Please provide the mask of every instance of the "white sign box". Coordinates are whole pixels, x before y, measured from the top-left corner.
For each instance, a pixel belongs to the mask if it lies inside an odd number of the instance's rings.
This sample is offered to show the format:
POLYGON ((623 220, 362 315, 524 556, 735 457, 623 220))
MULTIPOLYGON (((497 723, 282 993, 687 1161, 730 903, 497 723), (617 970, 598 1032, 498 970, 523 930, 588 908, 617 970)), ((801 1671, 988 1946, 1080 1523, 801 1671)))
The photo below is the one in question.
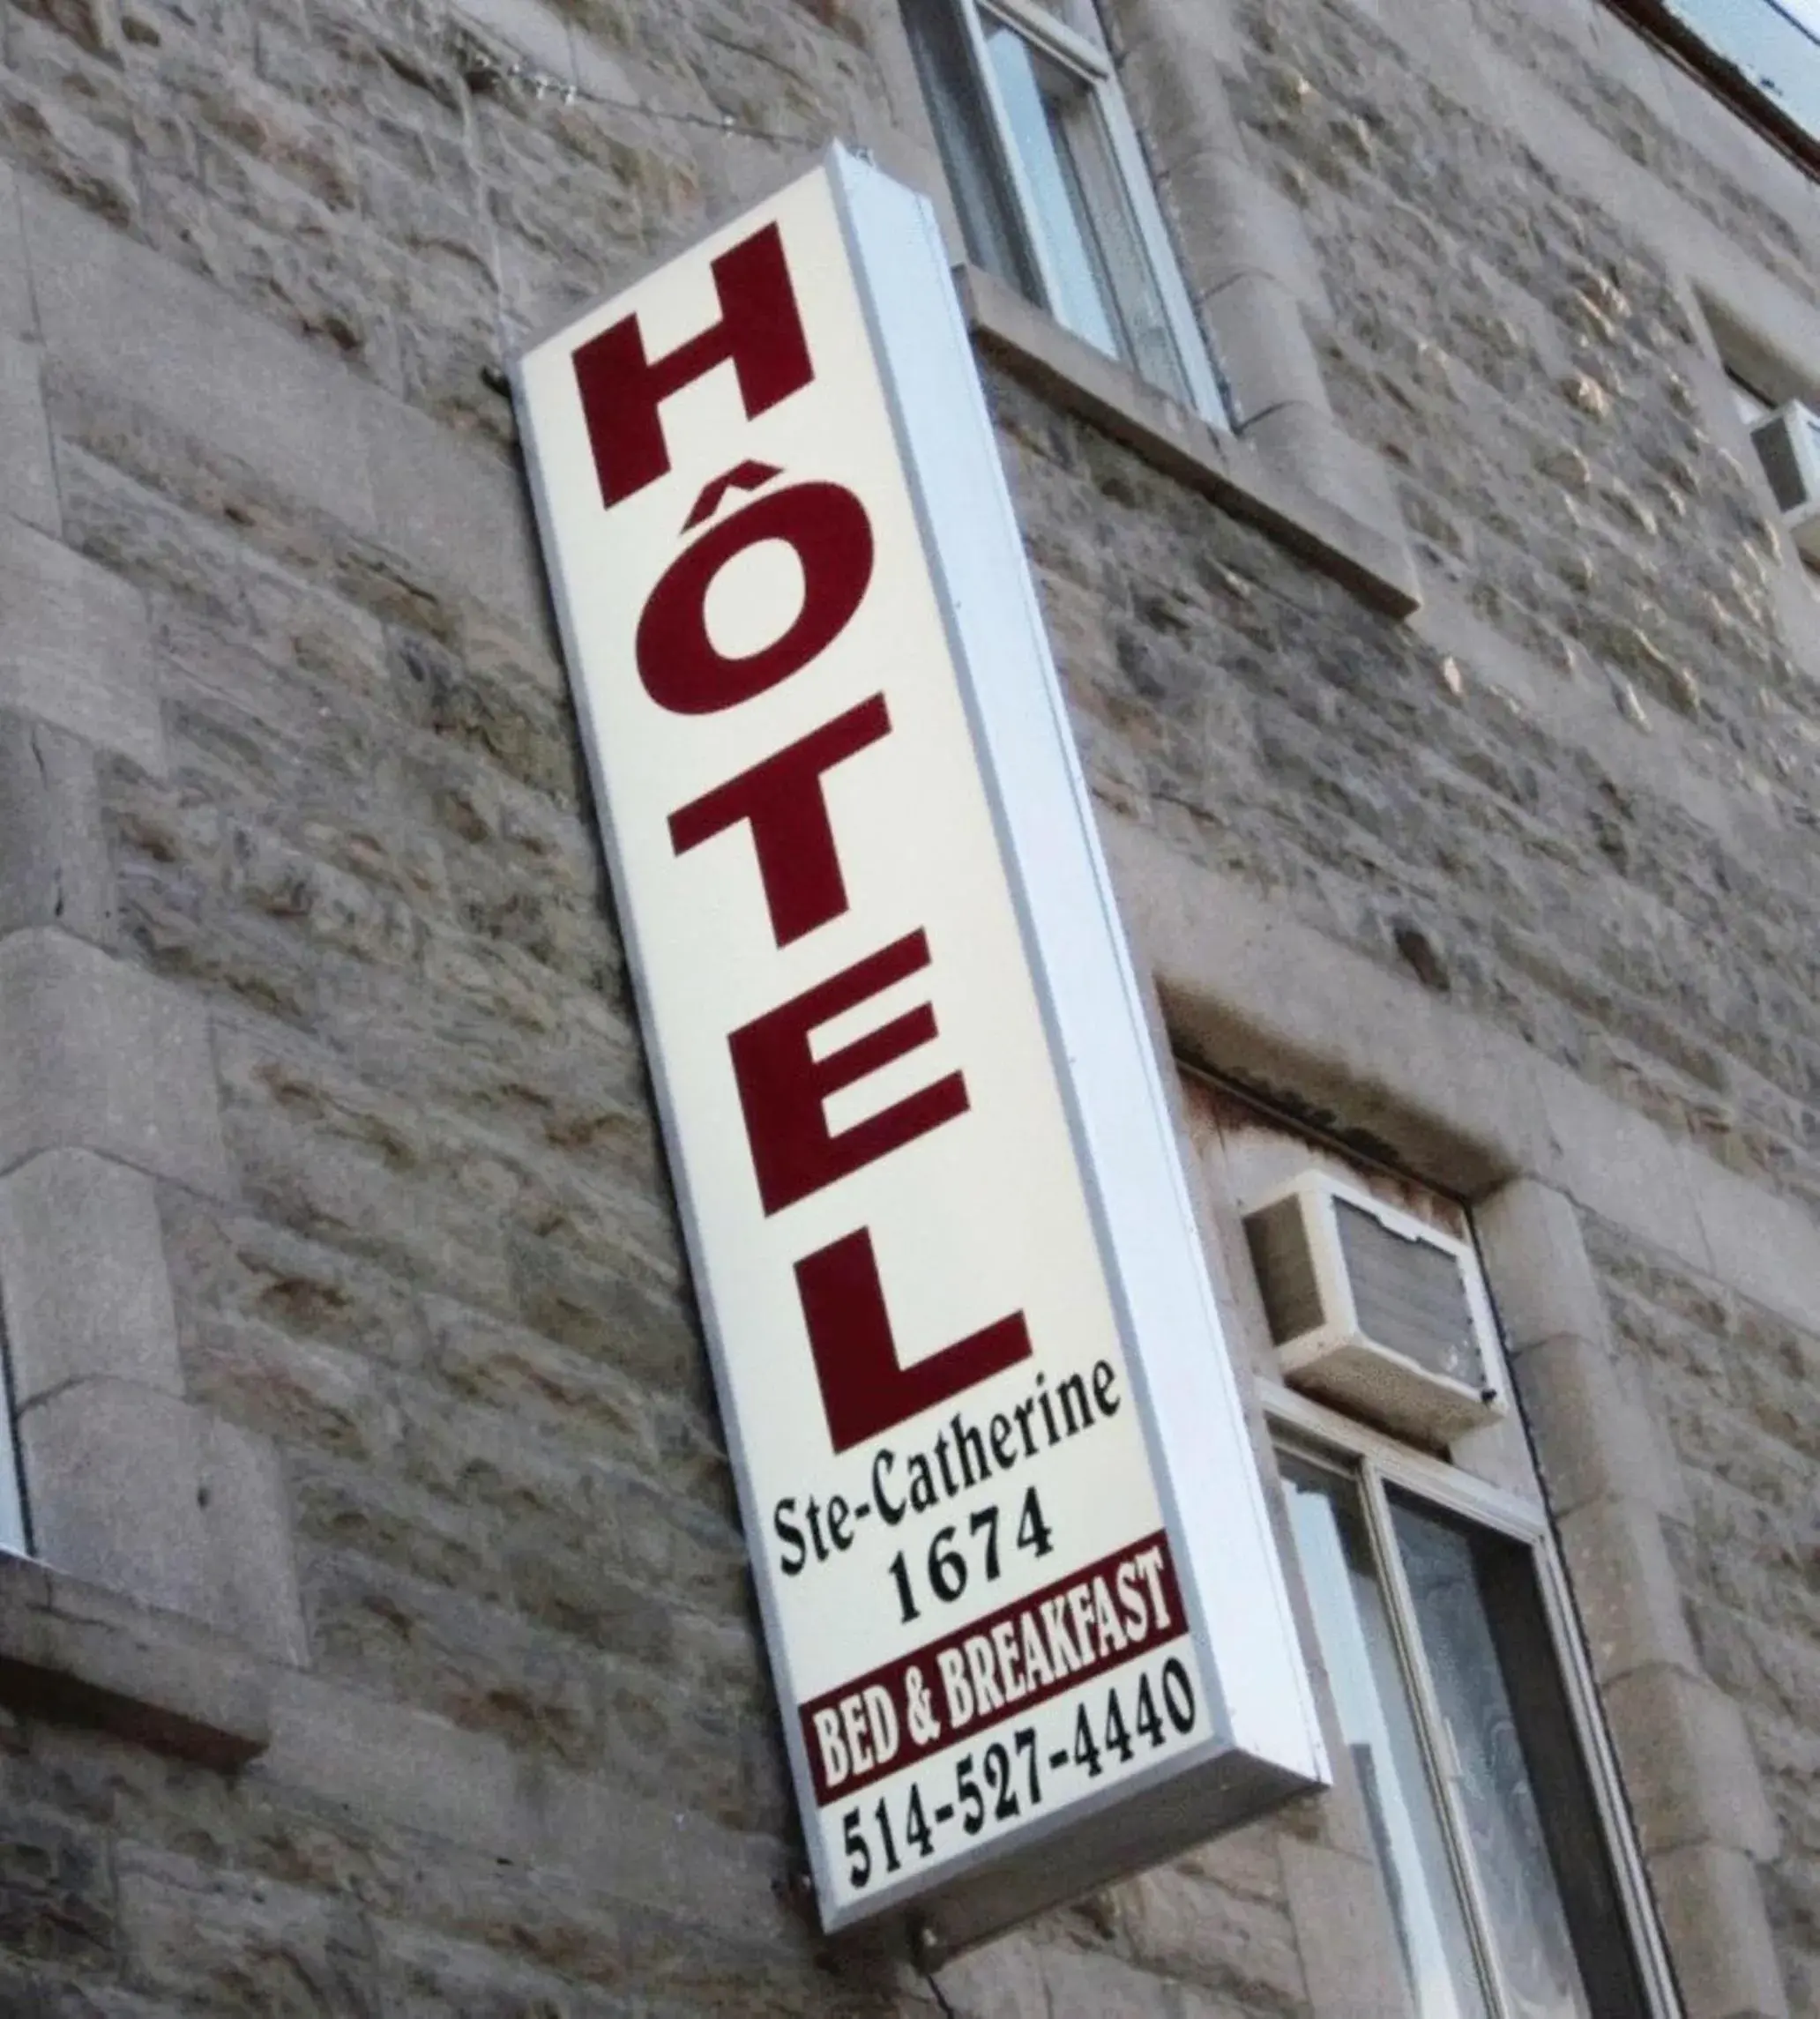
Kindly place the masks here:
POLYGON ((726 1419, 821 1913, 829 1930, 914 1905, 927 1944, 949 1948, 1207 1835, 1324 1777, 1317 1726, 1154 1061, 940 235, 927 203, 839 150, 809 175, 525 354, 515 384, 550 566, 726 1419))

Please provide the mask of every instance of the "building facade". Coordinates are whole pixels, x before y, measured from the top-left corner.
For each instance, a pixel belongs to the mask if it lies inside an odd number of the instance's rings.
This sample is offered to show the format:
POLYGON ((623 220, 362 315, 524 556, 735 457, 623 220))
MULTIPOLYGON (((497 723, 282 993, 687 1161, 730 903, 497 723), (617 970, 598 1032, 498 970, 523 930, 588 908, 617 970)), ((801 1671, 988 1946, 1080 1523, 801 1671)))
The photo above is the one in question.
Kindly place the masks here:
POLYGON ((1820 394, 1820 214, 1802 0, 1774 8, 1774 63, 1637 0, 8 0, 0 79, 0 1285, 14 1458, 0 1479, 0 2013, 596 2016, 968 2014, 971 2019, 1792 2019, 1820 2010, 1820 593, 1750 427, 1820 394), (929 195, 939 211, 1157 1041, 1325 1732, 1334 1785, 956 1957, 817 1933, 730 1478, 503 369, 521 347, 841 140, 929 195), (1285 1379, 1286 1308, 1258 1214, 1302 1181, 1381 1256, 1448 1253, 1496 1308, 1482 1372, 1520 1406, 1448 1425, 1308 1374, 1285 1379))

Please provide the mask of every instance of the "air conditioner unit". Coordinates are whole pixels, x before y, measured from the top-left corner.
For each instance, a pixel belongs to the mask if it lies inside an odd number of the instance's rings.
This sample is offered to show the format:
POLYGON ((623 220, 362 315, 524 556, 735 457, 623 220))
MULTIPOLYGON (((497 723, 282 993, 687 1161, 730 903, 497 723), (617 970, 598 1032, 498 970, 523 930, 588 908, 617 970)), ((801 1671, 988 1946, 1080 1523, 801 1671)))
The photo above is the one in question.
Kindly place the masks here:
POLYGON ((1752 439, 1790 537, 1803 555, 1820 562, 1820 418, 1800 402, 1790 402, 1750 427, 1752 439))
POLYGON ((1308 1172, 1261 1197, 1242 1218, 1281 1373, 1287 1384, 1399 1434, 1442 1448, 1505 1412, 1501 1365, 1488 1301, 1470 1247, 1324 1173, 1308 1172))

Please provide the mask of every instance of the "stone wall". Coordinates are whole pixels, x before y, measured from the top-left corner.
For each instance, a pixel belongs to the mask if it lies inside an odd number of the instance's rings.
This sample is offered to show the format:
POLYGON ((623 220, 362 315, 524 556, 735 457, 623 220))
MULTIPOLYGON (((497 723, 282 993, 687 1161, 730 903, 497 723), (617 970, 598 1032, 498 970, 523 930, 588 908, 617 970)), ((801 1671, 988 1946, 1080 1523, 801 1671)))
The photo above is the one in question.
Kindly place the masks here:
MULTIPOLYGON (((794 1826, 730 1487, 496 368, 508 350, 838 134, 925 160, 887 0, 9 0, 0 21, 0 1265, 17 1391, 26 1463, 52 1568, 195 1614, 264 1678, 258 1757, 236 1770, 23 1708, 0 1735, 0 2012, 631 2015, 936 2013, 1066 2019, 1377 2019, 1387 1927, 1346 1788, 964 1959, 934 1988, 893 1957, 822 1952, 794 1889, 794 1826), (150 1256, 81 1331, 95 1359, 27 1382, 22 1284, 81 1175, 114 1254, 131 1213, 150 1256), (81 1383, 119 1398, 116 1451, 157 1419, 183 1492, 159 1512, 69 1479, 109 1479, 81 1383), (86 1053, 59 1010, 15 1070, 26 999, 110 1005, 86 1053)), ((1399 621, 1000 367, 988 383, 1092 779, 1110 818, 1149 834, 1212 907, 1241 891, 1398 989, 1537 1057, 1783 1206, 1820 1211, 1816 622, 1716 384, 1701 302, 1820 344, 1820 198, 1581 0, 1274 0, 1227 17, 1208 3, 1239 146, 1301 221, 1314 346, 1336 418, 1389 470, 1426 601, 1399 621)), ((1700 1665, 1743 1711, 1781 1833, 1765 1894, 1793 2008, 1820 1997, 1811 1494, 1815 1336, 1622 1230, 1591 1240, 1639 1386, 1673 1433, 1688 1505, 1667 1531, 1700 1665)), ((1180 1031, 1199 1064, 1244 1067, 1180 1031)))
POLYGON ((1779 1854, 1764 1874, 1768 1907, 1786 1964, 1791 2008, 1799 2013, 1820 2004, 1820 1746, 1816 1746, 1814 1706, 1820 1698, 1820 1589, 1816 1580, 1814 1471, 1817 1434, 1811 1393, 1820 1360, 1820 1333, 1794 1325, 1711 1279, 1694 1275, 1611 1229, 1595 1226, 1592 1249, 1609 1293, 1624 1356, 1659 1409, 1682 1465, 1687 1501, 1666 1527, 1693 1641, 1706 1673, 1742 1706, 1780 1829, 1779 1854))

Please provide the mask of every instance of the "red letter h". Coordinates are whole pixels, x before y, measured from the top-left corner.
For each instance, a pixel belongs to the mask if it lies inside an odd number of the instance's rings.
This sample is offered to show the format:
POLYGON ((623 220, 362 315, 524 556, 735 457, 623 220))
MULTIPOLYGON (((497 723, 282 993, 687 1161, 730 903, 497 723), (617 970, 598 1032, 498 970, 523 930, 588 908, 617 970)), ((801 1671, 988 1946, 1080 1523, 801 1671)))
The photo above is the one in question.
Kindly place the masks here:
POLYGON ((628 317, 581 346, 574 354, 574 365, 603 503, 609 509, 668 473, 671 466, 659 410, 663 400, 720 364, 733 362, 748 418, 755 417, 810 382, 813 372, 778 227, 772 223, 732 248, 711 263, 722 318, 658 360, 647 360, 637 317, 628 317))

